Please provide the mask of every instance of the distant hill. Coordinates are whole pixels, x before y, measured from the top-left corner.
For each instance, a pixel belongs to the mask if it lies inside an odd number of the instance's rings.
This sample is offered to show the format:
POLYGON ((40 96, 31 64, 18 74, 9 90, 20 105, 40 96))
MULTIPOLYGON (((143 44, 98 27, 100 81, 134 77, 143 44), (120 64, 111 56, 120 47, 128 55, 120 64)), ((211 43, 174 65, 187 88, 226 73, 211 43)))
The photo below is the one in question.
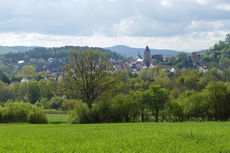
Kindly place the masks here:
POLYGON ((37 47, 33 46, 11 46, 13 47, 9 46, 0 46, 0 55, 3 55, 11 52, 14 53, 19 52, 23 52, 31 50, 37 47))
POLYGON ((122 60, 126 60, 126 57, 123 56, 118 53, 110 51, 111 50, 100 48, 83 46, 85 47, 75 46, 66 46, 62 47, 52 47, 54 48, 37 47, 32 49, 28 47, 24 48, 22 47, 18 47, 13 48, 13 47, 8 48, 2 47, 5 49, 9 49, 4 51, 10 51, 4 55, 0 55, 0 69, 9 74, 16 73, 18 73, 24 65, 31 65, 35 67, 37 71, 42 72, 40 71, 44 71, 48 69, 52 72, 59 72, 63 70, 63 64, 68 62, 68 58, 67 57, 72 49, 79 50, 86 50, 90 48, 90 49, 97 50, 105 54, 105 56, 116 61, 122 60), (23 63, 18 63, 19 61, 23 61, 23 63), (15 48, 18 50, 14 51, 15 48))
MULTIPOLYGON (((139 53, 143 56, 145 49, 146 48, 133 48, 126 46, 122 45, 118 45, 116 46, 108 47, 105 49, 110 49, 112 51, 119 53, 123 55, 136 57, 138 54, 139 53)), ((165 56, 174 56, 180 53, 179 51, 170 50, 164 49, 151 49, 150 47, 151 55, 159 54, 165 56)))

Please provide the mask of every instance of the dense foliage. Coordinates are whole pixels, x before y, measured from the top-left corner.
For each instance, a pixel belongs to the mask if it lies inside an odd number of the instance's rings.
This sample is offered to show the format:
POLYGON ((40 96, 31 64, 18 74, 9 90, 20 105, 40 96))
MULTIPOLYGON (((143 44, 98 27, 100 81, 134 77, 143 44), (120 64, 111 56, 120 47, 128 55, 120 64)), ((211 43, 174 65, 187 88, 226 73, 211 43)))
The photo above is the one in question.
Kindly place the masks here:
POLYGON ((205 51, 203 56, 202 57, 202 62, 210 68, 215 67, 222 69, 228 69, 230 66, 230 40, 229 38, 230 34, 228 34, 225 41, 220 41, 213 46, 213 47, 206 51, 205 51))
POLYGON ((35 106, 29 103, 19 102, 8 102, 4 104, 4 108, 0 106, 0 122, 3 123, 21 122, 36 123, 46 123, 47 121, 46 117, 42 109, 35 106))
POLYGON ((0 100, 3 104, 9 100, 15 100, 29 102, 45 109, 56 109, 68 111, 71 115, 70 121, 73 123, 112 122, 126 122, 149 121, 175 121, 198 120, 228 120, 230 117, 229 111, 230 105, 229 99, 230 95, 230 90, 228 70, 222 72, 219 70, 214 68, 205 73, 196 70, 184 69, 177 69, 176 73, 170 74, 164 71, 165 67, 158 67, 142 71, 137 75, 133 75, 132 72, 126 71, 115 71, 112 75, 118 82, 112 86, 96 100, 91 109, 84 103, 72 99, 80 99, 81 97, 80 93, 74 85, 75 84, 69 84, 64 78, 59 82, 52 80, 41 80, 39 81, 31 80, 27 83, 16 83, 9 85, 6 83, 0 82, 0 100))

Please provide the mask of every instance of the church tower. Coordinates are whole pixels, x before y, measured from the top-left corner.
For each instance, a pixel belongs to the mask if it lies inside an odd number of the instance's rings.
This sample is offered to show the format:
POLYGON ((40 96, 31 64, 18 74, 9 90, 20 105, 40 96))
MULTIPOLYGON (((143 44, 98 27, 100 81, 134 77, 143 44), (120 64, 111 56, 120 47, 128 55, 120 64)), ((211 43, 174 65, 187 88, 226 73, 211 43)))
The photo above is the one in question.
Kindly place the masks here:
POLYGON ((144 53, 144 62, 148 68, 150 66, 150 62, 151 58, 149 57, 151 57, 150 52, 150 50, 148 46, 147 46, 144 53))

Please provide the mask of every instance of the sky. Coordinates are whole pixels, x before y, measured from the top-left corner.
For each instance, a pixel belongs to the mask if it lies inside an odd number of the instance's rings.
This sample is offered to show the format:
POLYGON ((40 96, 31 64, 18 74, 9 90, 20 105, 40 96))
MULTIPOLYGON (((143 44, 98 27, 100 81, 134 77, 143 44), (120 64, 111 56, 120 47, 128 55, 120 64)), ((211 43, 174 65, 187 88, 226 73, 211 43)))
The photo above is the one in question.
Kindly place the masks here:
POLYGON ((227 33, 230 33, 230 0, 19 0, 0 0, 0 46, 39 46, 50 47, 71 45, 78 46, 107 47, 117 45, 126 45, 132 47, 143 48, 148 44, 150 48, 161 49, 170 49, 184 51, 191 51, 204 49, 208 49, 220 40, 224 40, 227 33))

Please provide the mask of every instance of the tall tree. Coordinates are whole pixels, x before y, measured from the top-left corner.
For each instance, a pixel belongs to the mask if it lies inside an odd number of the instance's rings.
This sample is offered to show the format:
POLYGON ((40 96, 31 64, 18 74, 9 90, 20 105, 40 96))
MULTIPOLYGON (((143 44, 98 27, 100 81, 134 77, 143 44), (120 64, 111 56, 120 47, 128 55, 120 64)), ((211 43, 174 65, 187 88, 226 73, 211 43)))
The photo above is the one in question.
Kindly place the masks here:
POLYGON ((217 82, 211 81, 213 82, 208 82, 210 83, 206 86, 207 98, 210 110, 209 112, 211 112, 213 118, 214 116, 215 120, 227 120, 230 116, 230 103, 229 99, 230 95, 228 88, 223 82, 217 82))
POLYGON ((19 74, 20 77, 33 77, 35 75, 36 71, 35 67, 34 67, 31 65, 26 65, 22 67, 22 69, 19 74))
POLYGON ((43 98, 47 98, 49 100, 53 97, 54 93, 53 94, 54 90, 52 84, 53 83, 49 80, 40 80, 39 83, 39 85, 41 93, 41 97, 43 98))
POLYGON ((91 108, 94 101, 105 91, 112 85, 114 84, 115 80, 111 78, 111 72, 113 71, 113 67, 109 61, 101 52, 92 50, 93 49, 89 49, 85 51, 79 50, 81 51, 72 50, 70 55, 69 58, 69 64, 65 64, 66 76, 65 74, 66 79, 69 83, 73 84, 77 87, 75 89, 79 90, 80 92, 80 98, 87 103, 88 107, 91 108))
POLYGON ((1 81, 8 84, 10 83, 10 80, 8 76, 1 70, 0 71, 0 81, 1 81))
POLYGON ((168 90, 164 89, 166 88, 161 88, 161 86, 159 85, 151 85, 148 90, 149 93, 151 97, 151 101, 150 101, 149 105, 152 110, 154 114, 155 122, 158 122, 159 115, 159 111, 163 109, 165 105, 165 104, 169 99, 169 94, 168 90))
POLYGON ((141 117, 141 121, 144 122, 145 120, 145 110, 147 106, 148 103, 151 102, 151 97, 148 91, 138 90, 139 91, 131 92, 131 95, 133 99, 133 103, 135 103, 139 113, 141 117))
POLYGON ((39 99, 40 101, 41 94, 38 82, 34 80, 30 80, 32 81, 29 81, 27 90, 27 94, 29 101, 33 104, 37 102, 39 99))

